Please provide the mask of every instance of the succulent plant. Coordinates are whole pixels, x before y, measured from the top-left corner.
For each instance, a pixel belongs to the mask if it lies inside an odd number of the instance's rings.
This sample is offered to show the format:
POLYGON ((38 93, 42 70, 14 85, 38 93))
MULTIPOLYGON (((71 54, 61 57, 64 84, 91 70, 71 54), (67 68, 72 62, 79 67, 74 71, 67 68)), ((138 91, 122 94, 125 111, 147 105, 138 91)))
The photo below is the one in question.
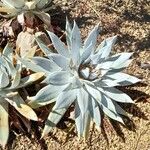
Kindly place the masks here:
POLYGON ((0 5, 0 12, 5 13, 6 13, 6 15, 2 14, 1 15, 5 17, 9 17, 18 16, 18 22, 20 22, 22 23, 24 19, 22 16, 26 15, 26 14, 31 17, 32 17, 31 14, 34 14, 42 20, 45 24, 49 26, 50 24, 50 18, 49 14, 45 13, 45 12, 49 10, 49 8, 47 8, 49 4, 50 4, 52 0, 15 0, 17 1, 11 0, 1 0, 0 5))
POLYGON ((42 78, 44 74, 42 73, 35 73, 23 78, 21 78, 21 68, 18 63, 16 66, 13 63, 13 51, 9 45, 8 43, 7 45, 3 51, 3 53, 0 53, 0 144, 4 147, 7 142, 9 134, 9 104, 13 106, 19 113, 28 119, 37 121, 37 117, 35 113, 30 106, 27 105, 23 99, 19 94, 18 89, 19 89, 28 85, 29 85, 42 78))
POLYGON ((95 26, 95 28, 91 31, 83 44, 81 42, 80 31, 75 21, 72 29, 69 22, 67 20, 66 25, 66 38, 67 46, 53 33, 48 31, 48 33, 54 46, 58 53, 52 53, 50 49, 43 44, 39 39, 37 41, 40 47, 46 55, 47 58, 36 57, 27 60, 23 59, 19 59, 22 63, 35 72, 42 71, 46 73, 46 78, 43 82, 48 84, 43 88, 34 96, 27 98, 30 100, 29 105, 34 108, 40 107, 51 103, 55 101, 55 104, 47 119, 42 136, 46 135, 52 128, 56 126, 67 110, 71 105, 74 105, 74 117, 77 130, 79 138, 80 136, 87 137, 91 121, 95 122, 95 123, 99 128, 101 124, 101 110, 110 118, 118 121, 123 123, 122 115, 127 115, 125 111, 117 103, 133 103, 132 99, 129 96, 118 89, 114 86, 125 86, 130 85, 141 81, 135 77, 122 72, 132 61, 131 57, 133 53, 120 53, 113 55, 110 54, 113 46, 116 41, 117 36, 110 37, 106 39, 96 48, 97 38, 99 31, 99 25, 95 26))

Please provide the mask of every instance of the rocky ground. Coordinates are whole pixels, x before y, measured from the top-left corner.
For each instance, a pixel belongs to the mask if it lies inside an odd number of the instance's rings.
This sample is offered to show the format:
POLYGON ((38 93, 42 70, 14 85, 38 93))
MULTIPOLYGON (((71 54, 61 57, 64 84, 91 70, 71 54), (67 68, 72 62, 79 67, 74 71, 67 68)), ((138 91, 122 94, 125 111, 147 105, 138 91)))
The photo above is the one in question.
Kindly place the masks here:
MULTIPOLYGON (((64 30, 66 15, 72 21, 75 19, 80 27, 82 32, 82 38, 84 39, 89 31, 98 23, 102 26, 102 30, 99 37, 98 42, 100 42, 105 38, 112 35, 118 35, 118 40, 114 49, 114 53, 127 51, 128 52, 134 52, 133 59, 134 59, 131 65, 126 71, 130 74, 134 75, 142 79, 142 83, 130 87, 126 87, 121 90, 125 91, 135 101, 135 105, 121 105, 129 114, 129 118, 124 118, 126 126, 120 124, 105 117, 103 120, 101 131, 97 131, 94 126, 91 129, 90 135, 87 141, 83 141, 78 139, 76 132, 74 128, 74 124, 68 121, 64 121, 60 122, 60 128, 54 129, 54 131, 43 139, 41 140, 33 136, 23 135, 11 133, 9 142, 8 147, 5 148, 8 150, 40 150, 44 149, 51 150, 99 150, 97 149, 106 150, 150 150, 150 66, 150 10, 150 5, 148 5, 148 0, 125 0, 127 1, 119 0, 93 0, 89 1, 85 0, 64 0, 60 2, 55 0, 57 3, 57 7, 53 10, 49 12, 52 14, 52 24, 60 26, 61 30, 64 30)), ((33 127, 34 130, 34 124, 33 127)))

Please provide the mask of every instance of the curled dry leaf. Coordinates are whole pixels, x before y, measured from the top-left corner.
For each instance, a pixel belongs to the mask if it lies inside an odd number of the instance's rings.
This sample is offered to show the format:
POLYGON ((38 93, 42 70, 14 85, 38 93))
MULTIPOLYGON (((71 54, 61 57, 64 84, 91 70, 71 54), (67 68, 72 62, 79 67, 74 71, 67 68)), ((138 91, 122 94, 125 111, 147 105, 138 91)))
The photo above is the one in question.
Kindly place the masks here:
POLYGON ((30 57, 29 54, 30 53, 32 53, 33 57, 34 55, 34 51, 36 54, 36 50, 38 49, 37 41, 36 43, 35 36, 36 36, 43 41, 44 41, 45 44, 48 45, 50 44, 50 41, 46 34, 43 32, 36 32, 34 35, 34 30, 29 28, 27 28, 27 31, 23 32, 23 31, 19 34, 17 39, 16 44, 17 53, 19 53, 22 58, 25 57, 30 57))

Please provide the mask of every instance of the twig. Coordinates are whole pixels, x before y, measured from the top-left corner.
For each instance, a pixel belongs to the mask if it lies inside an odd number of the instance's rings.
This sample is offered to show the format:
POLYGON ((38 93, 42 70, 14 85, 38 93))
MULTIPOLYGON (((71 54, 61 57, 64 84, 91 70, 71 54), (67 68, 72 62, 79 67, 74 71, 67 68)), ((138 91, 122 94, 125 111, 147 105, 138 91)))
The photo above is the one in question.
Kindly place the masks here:
POLYGON ((87 4, 95 13, 99 18, 101 18, 98 12, 97 11, 91 4, 87 3, 87 4))
MULTIPOLYGON (((137 140, 135 147, 133 148, 133 150, 137 150, 139 142, 142 136, 142 135, 146 134, 146 133, 149 129, 148 129, 148 125, 146 129, 141 132, 137 140)), ((148 124, 149 125, 149 124, 148 124)))

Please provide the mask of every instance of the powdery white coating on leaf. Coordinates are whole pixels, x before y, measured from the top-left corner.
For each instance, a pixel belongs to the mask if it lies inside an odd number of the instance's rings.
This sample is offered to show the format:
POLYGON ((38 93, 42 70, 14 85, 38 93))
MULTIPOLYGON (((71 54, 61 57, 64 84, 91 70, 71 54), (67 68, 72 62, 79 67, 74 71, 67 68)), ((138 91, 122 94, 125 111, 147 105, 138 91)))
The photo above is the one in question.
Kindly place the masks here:
POLYGON ((2 2, 0 2, 0 15, 8 18, 16 16, 18 21, 21 25, 24 25, 25 21, 25 15, 28 18, 26 15, 29 13, 33 14, 31 15, 35 15, 48 27, 46 28, 52 30, 51 25, 51 18, 49 14, 47 13, 45 13, 51 9, 51 7, 49 7, 49 3, 50 4, 52 0, 29 0, 31 1, 25 0, 2 0, 2 2), (6 13, 5 15, 3 14, 6 13))
POLYGON ((25 103, 25 102, 19 94, 18 91, 19 88, 25 87, 34 83, 42 79, 44 75, 44 73, 42 72, 35 73, 23 78, 21 78, 21 68, 19 64, 14 65, 13 60, 12 50, 9 45, 7 45, 4 50, 2 54, 0 56, 0 144, 3 146, 5 146, 7 142, 9 134, 9 122, 8 120, 9 112, 8 108, 9 109, 8 105, 10 104, 11 105, 21 114, 28 119, 31 120, 37 121, 38 119, 36 114, 30 106, 25 103))
MULTIPOLYGON (((58 71, 51 72, 47 75, 45 81, 48 85, 39 91, 35 97, 29 97, 30 103, 38 104, 42 103, 42 97, 44 97, 45 105, 50 101, 49 97, 52 97, 56 102, 52 112, 50 112, 42 137, 50 131, 59 121, 71 104, 75 104, 75 121, 79 137, 83 136, 84 137, 88 136, 89 125, 92 119, 99 128, 101 123, 101 118, 100 109, 109 117, 122 123, 123 121, 121 115, 126 115, 125 111, 117 104, 117 102, 128 103, 133 103, 132 99, 126 94, 114 87, 117 86, 121 86, 133 84, 141 81, 135 77, 126 74, 121 72, 124 68, 128 66, 131 61, 130 56, 131 58, 132 53, 122 53, 110 56, 110 54, 112 47, 115 43, 117 36, 115 36, 105 39, 96 49, 96 43, 99 32, 99 24, 92 30, 87 38, 82 45, 79 28, 75 22, 74 23, 73 30, 68 20, 66 22, 66 40, 68 45, 66 47, 54 33, 48 32, 55 48, 58 53, 56 54, 48 54, 47 58, 51 60, 57 64, 61 69, 57 72, 58 71), (46 91, 46 96, 44 89, 50 87, 48 86, 53 86, 57 88, 58 95, 54 95, 53 90, 46 91), (57 111, 61 112, 56 115, 57 111), (61 86, 65 86, 64 90, 61 86), (59 117, 55 119, 54 117, 59 117), (59 92, 59 88, 61 89, 59 92), (40 93, 40 97, 38 96, 40 93)), ((31 61, 35 62, 33 59, 31 61)))

